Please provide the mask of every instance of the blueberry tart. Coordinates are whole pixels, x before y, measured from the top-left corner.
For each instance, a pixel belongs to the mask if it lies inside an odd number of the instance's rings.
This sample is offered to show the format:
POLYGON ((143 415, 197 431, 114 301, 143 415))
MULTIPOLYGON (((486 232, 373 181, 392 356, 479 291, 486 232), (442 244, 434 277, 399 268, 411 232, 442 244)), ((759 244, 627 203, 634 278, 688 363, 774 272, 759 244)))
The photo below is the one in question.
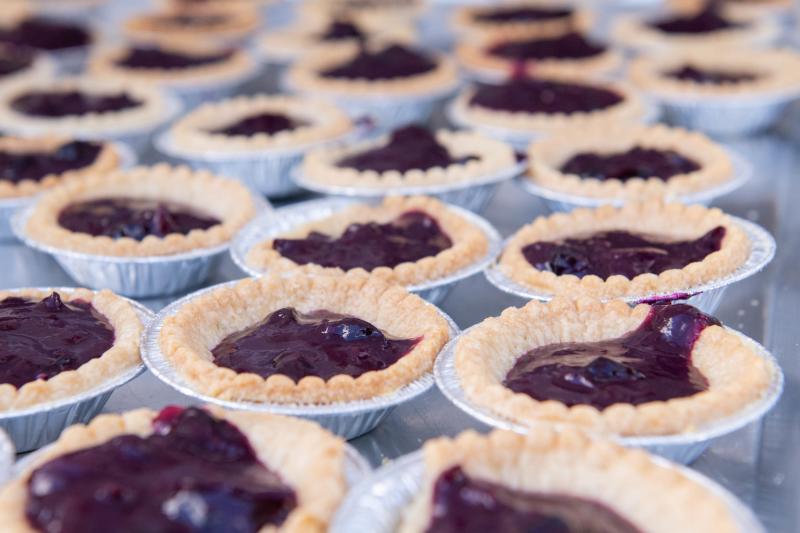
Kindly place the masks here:
POLYGON ((55 53, 87 49, 96 39, 92 30, 80 24, 59 18, 36 15, 24 9, 17 12, 11 8, 0 22, 0 44, 10 45, 43 53, 55 53))
POLYGON ((456 32, 463 34, 469 39, 491 39, 502 38, 507 39, 550 38, 576 31, 589 29, 592 21, 588 13, 561 3, 525 0, 521 1, 505 2, 493 5, 469 5, 456 8, 453 18, 453 26, 456 32))
POLYGON ((251 35, 260 25, 260 17, 258 11, 251 5, 234 5, 220 6, 213 5, 209 6, 175 7, 136 15, 126 20, 123 26, 124 33, 134 41, 145 42, 183 40, 206 43, 210 42, 227 43, 242 41, 251 35))

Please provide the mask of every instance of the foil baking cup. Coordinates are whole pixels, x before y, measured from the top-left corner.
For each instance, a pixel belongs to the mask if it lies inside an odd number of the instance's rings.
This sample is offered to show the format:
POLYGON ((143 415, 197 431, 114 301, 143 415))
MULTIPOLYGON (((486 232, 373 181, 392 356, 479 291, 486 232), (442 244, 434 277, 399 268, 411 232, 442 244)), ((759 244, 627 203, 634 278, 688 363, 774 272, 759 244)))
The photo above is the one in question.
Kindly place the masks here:
MULTIPOLYGON (((398 390, 394 392, 365 400, 316 405, 223 400, 196 391, 166 356, 161 352, 159 338, 165 320, 179 311, 182 306, 209 292, 237 284, 241 280, 236 280, 203 289, 178 300, 163 309, 149 325, 143 336, 143 359, 149 370, 157 377, 169 386, 183 394, 203 402, 234 410, 270 413, 297 417, 315 421, 328 430, 348 440, 353 439, 372 430, 398 405, 412 399, 429 390, 434 382, 432 373, 428 373, 398 390)), ((452 319, 437 308, 438 312, 446 319, 449 325, 451 339, 459 333, 458 327, 452 319)))
MULTIPOLYGON (((106 256, 73 251, 42 243, 28 236, 25 229, 26 223, 36 205, 32 205, 25 209, 16 213, 12 218, 12 229, 17 238, 27 246, 52 256, 67 273, 73 279, 80 285, 96 289, 109 289, 118 294, 140 298, 169 295, 181 292, 198 285, 207 279, 213 267, 230 246, 229 242, 212 247, 198 249, 183 253, 161 256, 130 257, 120 256, 106 256)), ((257 211, 271 211, 269 204, 261 198, 254 195, 257 211)))
POLYGON ((231 96, 244 84, 254 79, 260 72, 260 66, 251 53, 251 63, 248 69, 238 75, 218 80, 197 82, 190 85, 182 84, 170 86, 168 82, 162 86, 165 90, 175 95, 181 100, 183 109, 190 110, 206 102, 221 100, 231 96))
MULTIPOLYGON (((750 254, 745 262, 730 274, 708 282, 665 293, 651 293, 613 298, 602 298, 603 301, 614 300, 621 300, 633 305, 640 303, 651 303, 680 301, 691 305, 708 314, 714 314, 727 287, 759 272, 767 266, 774 257, 776 246, 775 240, 767 231, 757 224, 732 216, 732 218, 747 235, 751 244, 750 254)), ((513 280, 500 270, 499 264, 496 260, 484 272, 488 281, 502 291, 526 299, 546 302, 553 298, 553 294, 527 287, 513 280)))
MULTIPOLYGON (((352 199, 334 198, 307 201, 281 208, 272 213, 267 213, 255 219, 242 230, 233 241, 230 251, 231 257, 238 267, 248 274, 257 277, 268 272, 253 268, 247 264, 246 258, 249 252, 255 245, 287 232, 298 226, 330 216, 358 202, 352 199)), ((480 259, 448 276, 420 284, 406 286, 407 290, 416 294, 429 302, 436 304, 444 300, 452 287, 458 282, 484 270, 494 259, 501 250, 501 239, 498 233, 489 222, 474 213, 455 206, 449 207, 483 231, 489 243, 486 255, 480 259)))
MULTIPOLYGON (((626 447, 642 448, 652 453, 682 464, 690 464, 718 438, 733 432, 761 419, 775 404, 782 393, 784 382, 784 376, 776 360, 763 346, 746 336, 734 330, 728 330, 738 335, 762 357, 770 362, 775 371, 771 382, 761 397, 738 412, 689 432, 671 435, 637 436, 612 436, 613 440, 626 447)), ((473 328, 469 328, 456 338, 451 340, 436 359, 434 369, 434 375, 438 387, 447 398, 461 410, 478 420, 492 427, 524 434, 534 428, 507 418, 473 402, 463 389, 455 366, 455 349, 459 340, 473 328)), ((567 425, 551 423, 556 427, 567 425)))
MULTIPOLYGON (((379 468, 366 480, 350 491, 334 517, 329 529, 329 533, 396 533, 401 523, 404 512, 423 488, 425 468, 423 451, 417 451, 399 458, 379 468)), ((670 462, 658 457, 650 457, 659 466, 673 470, 701 486, 723 501, 739 527, 740 533, 766 533, 763 527, 750 509, 729 492, 712 480, 690 469, 670 462)))
POLYGON ((0 487, 11 478, 13 474, 13 469, 15 457, 15 449, 13 444, 6 432, 0 429, 0 487))
MULTIPOLYGON (((625 199, 581 196, 548 188, 536 183, 528 176, 521 176, 516 181, 519 186, 527 192, 542 199, 550 212, 569 212, 577 208, 595 208, 605 205, 611 205, 619 207, 626 203, 625 199)), ((664 197, 668 201, 676 201, 686 204, 698 204, 709 206, 718 198, 738 189, 753 177, 753 167, 745 158, 729 151, 728 155, 733 165, 733 177, 724 183, 700 191, 672 197, 664 197)))
MULTIPOLYGON (((41 403, 28 407, 0 412, 0 429, 5 430, 13 442, 17 452, 24 452, 36 449, 57 439, 64 428, 75 423, 85 423, 100 412, 115 389, 120 387, 139 375, 144 369, 144 365, 140 364, 135 367, 80 393, 49 402, 41 403)), ((154 315, 148 308, 134 301, 129 300, 144 326, 148 326, 154 315)), ((57 287, 37 287, 36 290, 51 291, 67 294, 73 292, 75 288, 57 287)))
POLYGON ((466 209, 473 212, 481 212, 489 203, 501 183, 522 174, 527 165, 524 161, 499 172, 458 182, 416 186, 377 187, 322 184, 308 178, 297 168, 292 174, 294 181, 301 187, 317 193, 333 196, 340 196, 361 199, 380 198, 399 195, 405 196, 424 195, 436 197, 440 201, 466 209))

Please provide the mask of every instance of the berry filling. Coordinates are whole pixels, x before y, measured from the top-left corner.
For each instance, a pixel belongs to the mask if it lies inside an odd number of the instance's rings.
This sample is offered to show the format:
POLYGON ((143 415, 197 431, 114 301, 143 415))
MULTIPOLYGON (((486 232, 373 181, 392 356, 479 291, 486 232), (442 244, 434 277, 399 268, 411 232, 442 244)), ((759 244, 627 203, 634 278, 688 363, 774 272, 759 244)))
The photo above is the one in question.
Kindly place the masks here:
POLYGON ((119 66, 134 69, 185 69, 220 63, 230 58, 234 54, 231 50, 218 53, 202 55, 196 54, 186 54, 154 48, 134 47, 115 63, 119 66))
POLYGON ((322 71, 320 75, 326 78, 378 80, 383 80, 417 76, 434 70, 437 65, 436 61, 424 54, 400 45, 392 45, 378 51, 372 51, 362 48, 356 56, 349 61, 339 66, 322 71))
POLYGON ((676 34, 695 34, 712 33, 718 31, 742 27, 743 24, 736 23, 728 20, 718 13, 715 7, 711 6, 694 14, 682 15, 678 15, 668 18, 652 22, 650 26, 665 33, 676 34))
POLYGON ((725 227, 718 226, 695 240, 671 241, 657 236, 632 233, 625 231, 607 231, 550 242, 535 242, 522 248, 523 257, 538 270, 552 272, 557 275, 572 275, 582 278, 588 275, 595 275, 604 280, 614 275, 621 275, 631 279, 641 274, 659 274, 670 269, 680 269, 692 263, 701 261, 710 254, 720 250, 725 233, 725 227))
POLYGON ((648 316, 638 328, 618 338, 594 342, 557 343, 536 348, 520 357, 505 377, 504 386, 515 392, 525 394, 539 401, 555 400, 568 406, 579 405, 590 405, 602 410, 612 405, 622 403, 635 405, 691 396, 708 389, 708 381, 692 363, 691 353, 697 340, 706 327, 721 324, 718 320, 686 304, 653 305, 648 316))
POLYGON ((66 172, 85 168, 93 164, 102 150, 102 144, 84 141, 73 141, 62 145, 53 151, 38 152, 5 151, 0 149, 0 180, 17 183, 26 180, 39 181, 47 176, 62 174, 66 172))
POLYGON ((211 14, 196 14, 183 13, 179 14, 152 18, 154 26, 164 29, 170 29, 176 27, 212 28, 221 24, 225 23, 226 19, 225 15, 211 14))
POLYGON ((589 112, 606 109, 622 102, 624 98, 616 92, 595 86, 524 78, 514 78, 504 83, 497 85, 479 83, 469 102, 470 105, 498 111, 551 114, 589 112))
POLYGON ((688 65, 665 72, 664 75, 670 78, 704 84, 712 84, 716 85, 725 84, 732 84, 755 81, 759 78, 756 74, 744 72, 733 72, 717 70, 702 69, 688 65))
POLYGON ((0 29, 0 42, 25 47, 48 51, 54 51, 89 45, 91 41, 91 35, 82 27, 64 22, 40 18, 30 18, 20 22, 15 26, 0 29))
POLYGON ((606 154, 600 154, 588 152, 576 154, 561 166, 561 172, 601 180, 614 179, 624 181, 634 178, 645 178, 655 177, 665 181, 676 175, 687 174, 701 169, 699 164, 673 150, 663 150, 644 148, 637 146, 625 152, 606 154))
POLYGON ((469 161, 478 159, 478 156, 470 155, 456 158, 452 157, 447 148, 438 142, 434 134, 426 128, 412 125, 393 131, 387 144, 343 158, 336 163, 337 168, 351 168, 361 171, 374 171, 379 173, 388 171, 407 172, 411 170, 426 170, 437 167, 444 168, 456 164, 464 164, 469 161))
POLYGON ((27 383, 40 379, 47 380, 62 372, 77 369, 85 363, 100 356, 112 347, 115 337, 113 329, 107 320, 90 303, 80 300, 64 303, 56 291, 40 301, 17 297, 8 297, 0 302, 0 383, 6 383, 18 388, 27 383))
POLYGON ((452 246, 452 241, 442 230, 436 220, 424 212, 415 210, 406 212, 393 221, 383 224, 374 222, 350 224, 338 238, 314 231, 304 238, 298 239, 274 239, 273 248, 284 257, 302 265, 311 263, 326 267, 338 267, 346 271, 355 268, 363 268, 369 272, 381 266, 392 268, 402 263, 415 262, 423 258, 434 256, 452 246))
POLYGON ((0 48, 0 73, 0 77, 11 75, 31 67, 35 60, 33 53, 26 52, 25 50, 13 47, 0 48))
POLYGON ((631 523, 601 503, 570 495, 525 492, 468 476, 460 466, 454 466, 440 475, 434 484, 433 493, 433 512, 427 533, 554 533, 641 533, 631 523))
POLYGON ((273 135, 280 132, 292 130, 307 124, 304 122, 280 113, 275 113, 265 112, 255 115, 247 116, 235 122, 221 128, 215 130, 211 130, 211 133, 232 136, 252 136, 260 134, 273 135))
POLYGON ((334 20, 323 33, 318 36, 318 40, 325 41, 354 40, 362 41, 367 37, 364 33, 355 23, 344 20, 334 20))
POLYGON ((194 230, 204 230, 221 223, 217 218, 196 211, 191 207, 176 203, 149 199, 129 198, 102 198, 70 204, 61 211, 58 217, 58 224, 70 231, 98 236, 107 236, 113 239, 128 238, 140 241, 149 235, 162 238, 171 233, 187 234, 194 230))
POLYGON ((546 21, 570 17, 574 11, 567 8, 522 6, 524 7, 498 7, 482 11, 474 16, 474 20, 481 22, 494 23, 523 22, 527 22, 546 21))
POLYGON ((606 47, 589 42, 585 37, 578 33, 570 33, 562 36, 544 39, 540 38, 516 41, 500 42, 489 47, 487 51, 489 55, 517 61, 555 59, 583 59, 600 55, 606 51, 606 47))
POLYGON ((216 365, 232 369, 238 373, 253 373, 265 378, 278 374, 287 376, 296 382, 307 376, 316 376, 326 380, 338 375, 347 375, 355 378, 367 372, 384 370, 409 353, 421 339, 393 339, 368 322, 355 317, 343 315, 324 310, 302 313, 293 308, 278 309, 256 325, 226 337, 211 351, 216 365))
POLYGON ((26 93, 13 99, 10 105, 16 111, 30 116, 56 118, 71 116, 78 116, 97 113, 105 113, 123 111, 141 106, 142 102, 135 99, 124 92, 116 94, 88 94, 77 90, 65 91, 52 91, 43 90, 26 93))
POLYGON ((101 444, 58 457, 38 467, 29 478, 25 513, 30 525, 40 532, 83 533, 102 524, 113 524, 113 531, 180 533, 256 533, 266 526, 280 526, 297 504, 297 495, 278 475, 259 461, 246 436, 230 423, 213 417, 201 408, 165 408, 153 424, 153 433, 146 437, 133 434, 119 435, 101 444))

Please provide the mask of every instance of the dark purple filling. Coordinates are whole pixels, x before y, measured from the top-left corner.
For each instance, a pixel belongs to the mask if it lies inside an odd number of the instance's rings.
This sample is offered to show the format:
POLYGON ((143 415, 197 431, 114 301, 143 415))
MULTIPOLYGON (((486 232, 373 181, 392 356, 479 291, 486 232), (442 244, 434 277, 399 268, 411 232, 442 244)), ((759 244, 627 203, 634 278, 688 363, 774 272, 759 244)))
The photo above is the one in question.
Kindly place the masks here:
POLYGON ((613 275, 621 275, 631 279, 643 273, 659 274, 669 269, 680 269, 691 263, 701 261, 710 254, 719 250, 725 234, 725 228, 720 226, 713 229, 698 239, 685 241, 669 241, 655 236, 632 233, 625 231, 604 231, 581 237, 576 237, 553 242, 536 242, 523 247, 522 252, 527 261, 539 270, 552 272, 557 275, 574 275, 580 278, 591 274, 606 279, 613 275))
POLYGON ((457 158, 453 158, 446 147, 440 144, 433 133, 426 128, 411 125, 394 131, 391 135, 388 144, 349 156, 338 161, 335 166, 342 168, 353 168, 360 171, 369 171, 382 172, 391 171, 406 172, 412 170, 426 170, 437 167, 445 167, 455 164, 463 164, 479 157, 471 155, 457 158))
POLYGON ((344 20, 334 20, 323 33, 318 36, 319 40, 324 41, 353 40, 363 41, 366 37, 366 36, 357 25, 352 22, 344 20))
POLYGON ((0 47, 0 77, 11 75, 31 67, 35 59, 34 54, 20 48, 11 46, 9 47, 0 47))
POLYGON ((194 407, 183 409, 166 407, 153 423, 153 433, 146 437, 130 434, 117 436, 99 445, 60 456, 37 468, 28 480, 25 514, 30 525, 40 532, 83 533, 100 530, 137 533, 256 533, 268 525, 279 526, 297 505, 297 495, 280 477, 259 461, 246 436, 229 422, 214 418, 204 410, 194 407))
POLYGON ((688 65, 683 66, 683 67, 665 72, 664 75, 670 78, 704 84, 731 84, 754 81, 758 79, 758 75, 752 73, 742 72, 732 72, 716 70, 701 69, 688 65))
POLYGON ((196 211, 192 208, 181 204, 147 199, 125 198, 104 198, 67 205, 58 216, 59 225, 73 232, 85 233, 95 236, 108 236, 114 239, 126 237, 136 240, 141 240, 148 236, 163 237, 172 233, 188 234, 192 230, 204 230, 221 223, 217 218, 196 211))
POLYGON ((185 69, 218 63, 225 61, 232 56, 233 51, 229 50, 223 52, 205 55, 191 54, 184 54, 177 52, 164 50, 157 48, 134 47, 115 63, 123 67, 134 69, 185 69))
POLYGON ((263 134, 272 135, 284 131, 292 130, 304 125, 304 122, 279 113, 264 112, 256 115, 248 116, 224 127, 215 130, 211 130, 211 133, 220 134, 231 136, 253 136, 259 134, 263 134))
POLYGON ((52 91, 42 90, 27 93, 17 97, 10 104, 15 111, 31 116, 55 118, 69 116, 79 116, 94 113, 105 113, 121 111, 141 106, 142 102, 133 98, 125 92, 103 95, 89 94, 78 91, 52 91))
POLYGON ((12 27, 0 29, 0 42, 42 50, 53 51, 89 45, 91 41, 91 36, 83 27, 65 22, 39 18, 29 18, 12 27))
POLYGON ((393 339, 371 324, 358 318, 321 310, 303 313, 291 308, 282 308, 272 313, 255 325, 226 337, 211 351, 216 365, 232 369, 238 373, 254 373, 265 378, 278 374, 287 376, 296 382, 307 376, 316 376, 326 381, 337 375, 360 376, 366 372, 384 370, 409 353, 421 339, 393 339))
POLYGON ((100 143, 81 141, 73 141, 64 144, 53 151, 30 152, 8 151, 0 151, 0 180, 9 181, 16 183, 25 180, 38 181, 49 175, 56 175, 90 166, 95 162, 103 147, 100 143))
POLYGON ((474 20, 482 22, 493 22, 497 23, 514 22, 525 22, 546 21, 550 20, 571 17, 573 10, 566 8, 558 8, 534 7, 498 7, 482 11, 474 16, 474 20))
POLYGON ((426 533, 641 533, 634 525, 601 503, 571 495, 535 493, 520 491, 491 482, 469 477, 460 466, 455 466, 441 474, 434 484, 432 517, 426 533))
POLYGON ((510 60, 516 60, 520 61, 531 60, 562 59, 582 59, 596 56, 605 52, 606 47, 589 42, 581 34, 571 33, 561 36, 552 38, 502 42, 489 47, 487 51, 489 55, 500 57, 510 60))
POLYGON ((153 19, 153 23, 158 27, 168 30, 175 27, 200 27, 210 28, 224 23, 226 19, 225 15, 209 14, 194 14, 185 13, 173 15, 157 17, 153 19))
POLYGON ((644 148, 637 146, 625 152, 608 154, 586 153, 579 153, 570 158, 561 168, 562 172, 588 178, 603 180, 614 179, 626 181, 632 178, 646 178, 655 177, 666 181, 672 176, 694 172, 701 168, 699 164, 675 151, 644 148))
POLYGON ((422 211, 408 211, 395 220, 385 224, 379 224, 374 222, 350 224, 339 238, 314 231, 303 239, 275 239, 272 247, 283 256, 301 265, 311 263, 326 267, 338 267, 344 270, 360 268, 370 271, 383 266, 391 268, 406 262, 415 262, 425 257, 431 257, 452 246, 452 241, 442 230, 435 219, 422 211))
POLYGON ((635 405, 690 396, 708 389, 708 382, 699 370, 692 365, 691 353, 697 339, 706 327, 721 324, 718 320, 686 304, 654 305, 645 321, 636 329, 619 338, 595 342, 553 344, 536 348, 523 355, 507 374, 503 384, 514 392, 526 394, 539 401, 555 400, 567 405, 591 405, 599 409, 604 409, 614 404, 623 403, 635 405))
POLYGON ((424 54, 401 45, 391 45, 379 51, 372 51, 362 48, 354 58, 339 66, 321 72, 320 75, 326 78, 381 80, 417 76, 434 70, 437 64, 434 60, 424 54))
POLYGON ((8 383, 18 388, 27 383, 40 379, 47 380, 64 371, 74 370, 90 360, 97 358, 111 348, 115 339, 114 331, 104 316, 97 312, 91 304, 80 300, 64 303, 57 292, 39 301, 34 301, 26 298, 10 297, 0 301, 0 383, 8 383))
POLYGON ((501 111, 531 113, 543 113, 547 114, 589 112, 605 109, 618 104, 624 100, 617 92, 593 86, 525 78, 514 78, 502 84, 496 85, 478 83, 474 94, 469 101, 470 105, 501 111))
POLYGON ((696 34, 711 33, 722 30, 742 27, 744 25, 733 22, 726 19, 718 13, 715 7, 711 6, 696 13, 685 15, 678 15, 650 23, 650 26, 665 33, 676 34, 696 34))

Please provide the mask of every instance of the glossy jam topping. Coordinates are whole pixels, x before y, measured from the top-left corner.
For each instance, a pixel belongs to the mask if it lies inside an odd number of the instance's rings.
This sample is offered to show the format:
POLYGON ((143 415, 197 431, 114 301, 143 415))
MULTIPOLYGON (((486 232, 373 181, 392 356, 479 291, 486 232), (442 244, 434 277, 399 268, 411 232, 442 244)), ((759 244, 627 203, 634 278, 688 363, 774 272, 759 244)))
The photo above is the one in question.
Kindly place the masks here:
POLYGON ((16 183, 26 180, 38 181, 49 175, 58 175, 69 171, 82 169, 93 164, 102 150, 102 144, 88 141, 73 141, 64 144, 52 151, 10 151, 0 150, 0 180, 9 181, 16 183))
POLYGON ((407 126, 393 132, 387 144, 359 153, 346 157, 336 163, 337 167, 352 168, 361 171, 367 171, 384 172, 394 170, 400 172, 406 172, 412 170, 426 170, 437 167, 443 168, 455 164, 463 164, 478 157, 470 155, 456 158, 452 157, 447 148, 438 142, 434 134, 428 129, 418 126, 407 126))
POLYGON ((120 66, 131 69, 185 69, 223 62, 232 56, 232 50, 211 54, 185 54, 153 47, 134 47, 115 63, 120 66))
POLYGON ((595 86, 525 78, 514 78, 500 85, 478 83, 469 105, 500 111, 549 114, 587 112, 605 109, 618 104, 624 100, 619 93, 595 86))
POLYGON ((645 273, 659 274, 669 269, 680 269, 691 263, 700 261, 710 254, 720 249, 726 228, 720 226, 713 229, 697 239, 682 241, 671 241, 661 237, 620 231, 607 231, 550 242, 536 242, 523 247, 522 252, 526 260, 537 269, 561 275, 571 274, 581 278, 588 275, 595 275, 603 279, 616 275, 622 275, 630 279, 645 273))
POLYGON ((424 54, 400 45, 392 45, 377 51, 372 51, 362 48, 358 54, 349 61, 341 65, 321 72, 321 76, 327 78, 381 80, 417 76, 434 70, 437 65, 436 61, 424 54))
POLYGON ((645 178, 655 177, 666 181, 672 176, 694 172, 701 168, 697 162, 673 150, 663 150, 644 148, 637 146, 625 152, 606 154, 601 154, 588 152, 576 154, 562 165, 561 171, 568 174, 573 174, 586 178, 592 178, 600 180, 614 179, 626 181, 632 178, 645 178))
POLYGON ((338 238, 314 231, 303 239, 275 239, 272 247, 283 256, 301 265, 311 263, 327 267, 338 267, 344 270, 348 270, 359 267, 369 271, 382 266, 392 268, 404 262, 414 262, 425 257, 431 257, 452 246, 452 242, 433 217, 421 211, 408 211, 393 221, 383 224, 374 222, 350 224, 338 238))
POLYGON ((425 533, 641 533, 635 526, 609 508, 599 502, 564 494, 552 494, 525 492, 487 481, 468 476, 460 466, 455 466, 441 474, 434 484, 432 518, 425 533))
POLYGON ((551 344, 533 349, 520 357, 505 378, 504 385, 515 392, 526 394, 540 401, 555 400, 569 406, 583 404, 604 409, 614 404, 623 403, 635 405, 690 396, 708 389, 708 382, 699 370, 692 365, 691 353, 695 343, 705 328, 714 325, 720 325, 719 321, 686 304, 654 305, 645 321, 636 329, 619 338, 600 341, 551 344))
POLYGON ((723 84, 733 84, 753 81, 757 80, 759 76, 755 74, 746 72, 735 72, 706 69, 700 69, 691 65, 686 65, 677 69, 671 70, 664 73, 667 77, 684 81, 689 81, 704 84, 712 84, 716 85, 723 84))
POLYGON ((0 77, 7 76, 14 74, 31 67, 34 62, 34 55, 16 47, 9 47, 8 49, 0 48, 0 77))
POLYGON ((38 467, 28 481, 25 514, 30 525, 39 532, 85 533, 104 524, 119 532, 157 533, 256 533, 269 525, 280 526, 297 504, 297 496, 281 477, 259 461, 246 436, 230 423, 213 417, 200 408, 165 408, 153 424, 153 433, 146 437, 125 433, 98 445, 60 456, 38 467))
POLYGON ((295 129, 307 123, 280 113, 265 112, 254 115, 250 115, 216 130, 212 130, 211 133, 233 136, 253 136, 259 134, 263 134, 272 135, 283 131, 287 131, 295 129))
POLYGON ((363 40, 367 37, 356 24, 350 21, 344 20, 334 20, 326 29, 324 32, 319 35, 319 40, 324 41, 353 40, 363 40))
POLYGON ((132 198, 103 198, 71 204, 64 208, 58 216, 58 224, 70 231, 89 234, 95 236, 107 236, 114 239, 126 237, 136 240, 141 240, 148 236, 163 237, 172 233, 188 234, 192 230, 204 230, 221 223, 218 219, 181 204, 148 199, 132 198))
POLYGON ((211 351, 216 365, 232 369, 238 373, 254 373, 265 378, 277 374, 287 376, 296 382, 307 376, 316 376, 326 380, 338 375, 347 375, 355 378, 367 372, 386 369, 412 350, 421 339, 393 339, 368 322, 355 317, 343 315, 324 310, 302 313, 292 308, 282 308, 272 313, 259 323, 225 338, 211 351))
POLYGON ((53 51, 89 45, 91 41, 91 35, 82 27, 65 22, 40 18, 29 18, 19 23, 15 26, 0 29, 0 42, 42 50, 53 51))
POLYGON ((741 27, 743 25, 726 19, 713 6, 692 14, 682 15, 678 15, 656 21, 650 24, 650 26, 665 33, 676 34, 700 34, 713 32, 741 27))
POLYGON ((523 6, 518 7, 514 6, 498 7, 481 11, 475 15, 474 20, 482 22, 492 22, 496 23, 513 22, 527 22, 544 21, 570 17, 574 11, 568 8, 523 6))
POLYGON ((69 116, 78 116, 95 113, 105 113, 123 111, 141 106, 142 102, 135 99, 123 91, 116 94, 91 94, 78 91, 52 91, 42 90, 29 92, 21 95, 12 100, 10 106, 16 111, 30 116, 55 118, 69 116))
POLYGON ((581 59, 593 57, 605 52, 606 47, 589 42, 585 37, 578 33, 570 33, 562 36, 544 39, 540 38, 525 40, 502 42, 492 45, 487 51, 489 55, 517 61, 556 59, 581 59))
POLYGON ((79 300, 64 303, 56 292, 39 301, 16 297, 8 297, 0 302, 0 383, 8 383, 18 388, 27 383, 40 379, 49 379, 64 371, 76 369, 88 361, 99 357, 112 347, 115 338, 114 331, 106 319, 90 303, 79 300))

